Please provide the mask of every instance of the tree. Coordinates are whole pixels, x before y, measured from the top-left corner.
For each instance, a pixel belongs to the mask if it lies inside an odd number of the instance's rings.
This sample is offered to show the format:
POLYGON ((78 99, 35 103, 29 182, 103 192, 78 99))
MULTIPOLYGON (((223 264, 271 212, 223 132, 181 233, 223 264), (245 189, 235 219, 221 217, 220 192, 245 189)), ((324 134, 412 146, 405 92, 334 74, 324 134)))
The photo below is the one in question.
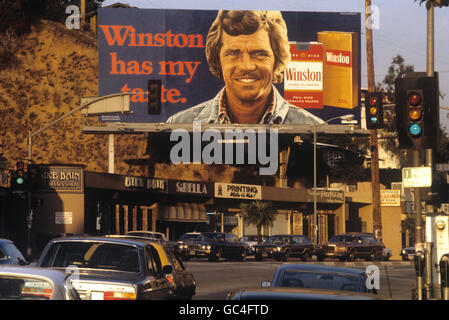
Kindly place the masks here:
POLYGON ((404 58, 399 54, 392 58, 392 61, 388 69, 388 73, 385 77, 383 81, 377 85, 377 90, 385 92, 387 96, 389 101, 394 101, 394 97, 395 83, 396 79, 401 78, 405 73, 414 71, 414 65, 405 64, 404 58))
POLYGON ((426 7, 428 10, 431 6, 438 7, 449 6, 449 0, 414 0, 415 2, 419 1, 420 2, 420 6, 423 2, 426 2, 426 7))
POLYGON ((247 225, 252 224, 256 225, 257 231, 257 235, 258 243, 261 244, 262 242, 262 226, 272 226, 276 216, 277 210, 271 202, 266 202, 257 200, 249 203, 241 203, 240 207, 242 211, 244 220, 247 225))

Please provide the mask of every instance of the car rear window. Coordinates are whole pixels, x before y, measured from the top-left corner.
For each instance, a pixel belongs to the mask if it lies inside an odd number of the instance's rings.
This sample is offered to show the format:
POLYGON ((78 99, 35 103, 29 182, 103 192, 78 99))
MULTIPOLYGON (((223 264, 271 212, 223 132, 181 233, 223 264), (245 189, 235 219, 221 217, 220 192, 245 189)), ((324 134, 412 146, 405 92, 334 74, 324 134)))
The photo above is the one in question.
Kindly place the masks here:
POLYGON ((130 245, 96 242, 59 242, 52 245, 46 255, 41 265, 42 267, 65 268, 72 265, 82 268, 102 269, 120 271, 139 273, 140 269, 139 256, 137 247, 130 245))
POLYGON ((281 280, 277 286, 288 287, 297 287, 335 290, 360 291, 360 284, 363 278, 355 276, 339 274, 337 273, 315 272, 293 271, 285 271, 281 280))
POLYGON ((53 292, 53 288, 51 283, 44 280, 24 277, 9 276, 5 275, 0 275, 0 300, 47 300, 51 298, 53 292))

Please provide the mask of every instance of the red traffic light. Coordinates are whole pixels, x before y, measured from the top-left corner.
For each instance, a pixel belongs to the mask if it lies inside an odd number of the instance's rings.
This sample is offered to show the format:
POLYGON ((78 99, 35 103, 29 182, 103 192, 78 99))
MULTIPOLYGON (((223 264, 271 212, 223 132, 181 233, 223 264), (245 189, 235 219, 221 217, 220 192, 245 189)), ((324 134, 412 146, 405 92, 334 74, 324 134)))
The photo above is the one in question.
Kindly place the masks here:
POLYGON ((407 99, 409 103, 410 104, 414 106, 421 104, 422 99, 421 94, 420 94, 416 92, 413 92, 408 95, 407 99))
POLYGON ((369 105, 372 107, 374 107, 377 103, 377 97, 370 97, 369 101, 369 105))

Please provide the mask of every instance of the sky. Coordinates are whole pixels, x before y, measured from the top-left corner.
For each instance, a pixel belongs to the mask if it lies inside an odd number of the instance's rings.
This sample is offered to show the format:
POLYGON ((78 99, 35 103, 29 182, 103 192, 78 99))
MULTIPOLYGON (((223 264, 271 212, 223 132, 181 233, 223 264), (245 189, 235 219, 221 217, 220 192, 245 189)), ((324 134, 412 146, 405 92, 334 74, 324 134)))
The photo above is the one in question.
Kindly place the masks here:
MULTIPOLYGON (((419 5, 419 1, 409 0, 371 0, 372 5, 377 13, 378 23, 373 30, 373 40, 375 83, 382 82, 387 72, 393 57, 399 54, 404 58, 406 64, 414 65, 416 71, 426 72, 427 58, 427 16, 425 4, 419 5)), ((367 87, 366 46, 364 12, 365 14, 365 0, 201 0, 125 0, 119 1, 107 0, 103 2, 104 6, 119 2, 142 8, 214 10, 223 9, 301 11, 334 12, 361 12, 362 22, 361 48, 362 54, 361 77, 362 87, 367 87)), ((440 92, 446 97, 440 99, 440 123, 449 133, 449 110, 441 109, 441 107, 449 107, 449 7, 435 7, 434 12, 435 26, 434 39, 435 43, 434 54, 435 71, 439 73, 440 92)))

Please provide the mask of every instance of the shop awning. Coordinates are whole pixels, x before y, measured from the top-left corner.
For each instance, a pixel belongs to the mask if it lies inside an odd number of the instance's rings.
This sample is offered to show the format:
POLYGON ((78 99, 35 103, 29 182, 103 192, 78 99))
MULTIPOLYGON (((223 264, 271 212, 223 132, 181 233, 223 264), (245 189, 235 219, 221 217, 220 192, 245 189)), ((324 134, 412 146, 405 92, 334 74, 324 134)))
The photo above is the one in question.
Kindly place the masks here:
POLYGON ((206 222, 206 209, 203 204, 193 203, 189 203, 179 203, 175 206, 160 206, 159 213, 159 219, 164 221, 183 222, 206 222))

